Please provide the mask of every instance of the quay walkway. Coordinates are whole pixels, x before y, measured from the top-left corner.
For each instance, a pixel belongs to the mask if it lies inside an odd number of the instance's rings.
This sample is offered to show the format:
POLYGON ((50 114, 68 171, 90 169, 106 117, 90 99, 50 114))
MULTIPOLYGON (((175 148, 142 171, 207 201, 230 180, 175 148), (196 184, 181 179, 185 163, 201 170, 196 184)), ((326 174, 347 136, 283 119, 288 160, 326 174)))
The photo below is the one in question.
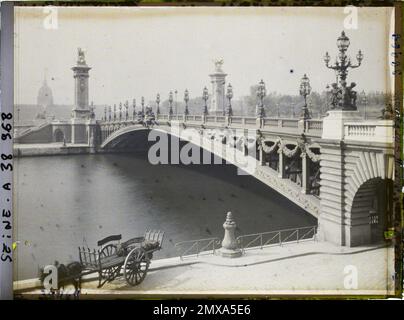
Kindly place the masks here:
MULTIPOLYGON (((306 295, 361 295, 384 296, 394 294, 394 248, 383 246, 342 247, 325 242, 305 241, 297 243, 291 243, 259 249, 247 250, 243 256, 238 258, 226 258, 216 255, 187 256, 182 260, 178 257, 163 259, 153 259, 148 273, 145 279, 140 285, 133 287, 128 286, 123 278, 119 278, 99 289, 97 287, 98 281, 89 279, 82 284, 81 299, 100 299, 114 294, 121 298, 139 298, 173 296, 218 296, 231 295, 235 297, 250 297, 258 295, 279 296, 287 294, 306 295)), ((39 282, 33 279, 14 282, 15 292, 27 298, 36 298, 42 294, 40 288, 34 288, 39 282)))

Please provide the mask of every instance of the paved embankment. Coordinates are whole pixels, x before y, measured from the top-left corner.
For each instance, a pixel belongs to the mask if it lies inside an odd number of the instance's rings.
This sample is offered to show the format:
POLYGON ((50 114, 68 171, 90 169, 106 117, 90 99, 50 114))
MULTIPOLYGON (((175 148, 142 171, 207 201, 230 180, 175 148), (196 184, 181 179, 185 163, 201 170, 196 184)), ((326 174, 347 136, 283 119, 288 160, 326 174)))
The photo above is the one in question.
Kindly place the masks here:
MULTIPOLYGON (((394 249, 383 247, 363 247, 351 248, 339 247, 326 243, 310 241, 290 244, 246 251, 242 257, 233 259, 223 258, 217 255, 204 255, 197 257, 173 258, 157 260, 153 260, 145 280, 139 285, 135 287, 128 286, 122 278, 105 285, 102 289, 97 289, 97 281, 88 281, 83 284, 82 298, 93 298, 105 294, 118 294, 122 296, 157 296, 169 294, 173 295, 218 295, 231 294, 241 296, 265 295, 300 294, 354 295, 362 294, 371 295, 384 295, 393 294, 394 280, 394 249)), ((30 280, 23 282, 15 282, 14 287, 27 297, 42 294, 39 289, 28 290, 30 280)))
POLYGON ((77 154, 90 153, 90 147, 86 144, 80 144, 72 145, 68 144, 63 146, 63 143, 50 143, 46 144, 13 144, 13 152, 14 156, 18 157, 31 156, 38 156, 61 155, 66 155, 77 154))

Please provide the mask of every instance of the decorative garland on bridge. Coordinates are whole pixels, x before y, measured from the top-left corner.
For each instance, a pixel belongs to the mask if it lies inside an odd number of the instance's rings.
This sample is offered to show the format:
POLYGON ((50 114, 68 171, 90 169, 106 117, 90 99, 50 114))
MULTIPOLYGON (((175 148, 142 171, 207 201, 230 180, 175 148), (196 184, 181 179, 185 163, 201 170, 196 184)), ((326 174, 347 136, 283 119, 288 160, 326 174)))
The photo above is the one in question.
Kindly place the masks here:
POLYGON ((291 158, 295 156, 301 149, 299 144, 296 145, 292 150, 288 148, 286 144, 282 141, 281 140, 278 152, 282 152, 286 157, 291 158))
POLYGON ((311 145, 305 144, 305 152, 310 159, 315 163, 319 162, 321 158, 321 156, 320 154, 316 154, 309 148, 313 148, 314 146, 315 145, 311 145))
POLYGON ((259 138, 258 140, 259 148, 263 150, 265 153, 269 154, 275 151, 275 150, 280 143, 281 141, 281 139, 279 137, 277 140, 273 141, 268 139, 269 140, 262 139, 264 138, 259 138), (273 145, 271 146, 266 145, 266 142, 273 142, 273 145))

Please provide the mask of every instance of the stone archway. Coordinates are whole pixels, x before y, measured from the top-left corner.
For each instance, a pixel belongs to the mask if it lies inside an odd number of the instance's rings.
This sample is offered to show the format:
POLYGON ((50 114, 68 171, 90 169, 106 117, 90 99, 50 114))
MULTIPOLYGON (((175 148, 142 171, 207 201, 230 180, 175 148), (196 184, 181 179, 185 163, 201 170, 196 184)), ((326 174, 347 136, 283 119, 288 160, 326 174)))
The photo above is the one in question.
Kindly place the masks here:
POLYGON ((389 226, 391 222, 392 204, 393 180, 389 179, 374 178, 367 181, 360 186, 353 199, 351 209, 348 215, 351 221, 355 221, 355 225, 353 227, 354 232, 350 235, 355 238, 355 242, 366 244, 379 243, 383 241, 384 237, 384 232, 389 226))
POLYGON ((57 142, 63 142, 65 137, 65 136, 62 130, 60 129, 56 129, 54 132, 54 141, 57 142))

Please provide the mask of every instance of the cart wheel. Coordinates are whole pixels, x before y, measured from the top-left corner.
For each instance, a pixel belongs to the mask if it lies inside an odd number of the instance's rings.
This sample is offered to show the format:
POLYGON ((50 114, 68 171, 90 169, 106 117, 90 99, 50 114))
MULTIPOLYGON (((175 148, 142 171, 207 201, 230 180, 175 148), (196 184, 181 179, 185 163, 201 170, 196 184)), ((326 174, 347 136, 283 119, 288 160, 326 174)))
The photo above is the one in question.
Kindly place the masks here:
POLYGON ((127 283, 132 286, 140 284, 146 276, 149 266, 150 262, 144 249, 142 248, 134 248, 128 255, 125 260, 124 267, 124 276, 127 283))
MULTIPOLYGON (((111 280, 115 279, 120 270, 121 266, 114 266, 112 267, 103 269, 101 273, 101 278, 111 280)), ((108 257, 115 255, 117 253, 117 249, 116 245, 110 244, 109 244, 102 249, 100 253, 100 259, 105 261, 108 257)))

